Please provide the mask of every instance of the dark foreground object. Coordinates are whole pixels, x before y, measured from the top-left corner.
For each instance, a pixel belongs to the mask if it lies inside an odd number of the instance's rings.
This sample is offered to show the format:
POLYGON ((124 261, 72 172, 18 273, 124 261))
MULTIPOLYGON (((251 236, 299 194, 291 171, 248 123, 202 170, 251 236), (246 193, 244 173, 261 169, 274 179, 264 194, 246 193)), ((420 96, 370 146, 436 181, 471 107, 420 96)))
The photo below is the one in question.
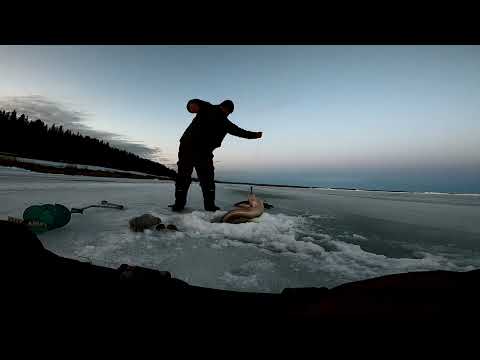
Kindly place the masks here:
POLYGON ((105 326, 147 323, 162 327, 168 322, 186 320, 204 324, 223 322, 230 324, 265 322, 271 324, 313 323, 322 325, 349 322, 379 322, 389 321, 427 324, 470 321, 480 315, 480 270, 465 272, 432 271, 398 274, 345 284, 331 289, 323 288, 308 288, 286 289, 280 294, 249 293, 228 291, 192 286, 183 281, 171 277, 170 273, 133 266, 123 265, 117 269, 102 267, 61 257, 45 249, 37 237, 22 225, 0 221, 0 228, 3 264, 2 271, 3 278, 2 287, 3 309, 15 322, 52 323, 68 326, 96 325, 105 326))

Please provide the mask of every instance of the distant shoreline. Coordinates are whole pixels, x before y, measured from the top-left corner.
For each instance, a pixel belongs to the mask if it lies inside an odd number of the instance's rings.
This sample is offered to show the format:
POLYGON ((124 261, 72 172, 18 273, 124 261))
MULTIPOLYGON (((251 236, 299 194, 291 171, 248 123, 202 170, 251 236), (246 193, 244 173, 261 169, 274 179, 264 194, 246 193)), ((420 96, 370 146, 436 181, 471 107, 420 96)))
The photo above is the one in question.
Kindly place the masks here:
MULTIPOLYGON (((22 162, 7 158, 6 156, 0 157, 0 166, 24 168, 22 169, 43 173, 87 176, 98 177, 121 178, 153 180, 155 179, 169 181, 174 181, 174 178, 164 177, 147 174, 143 175, 123 172, 122 170, 111 169, 111 171, 107 171, 86 169, 69 166, 62 168, 45 165, 36 163, 22 162)), ((242 185, 255 186, 283 188, 304 189, 336 190, 353 191, 378 192, 433 195, 452 195, 475 196, 480 196, 480 193, 466 193, 444 192, 437 192, 427 191, 423 192, 399 190, 373 189, 358 188, 336 187, 306 186, 297 185, 277 184, 246 182, 237 182, 231 181, 215 180, 215 183, 221 184, 242 185)), ((193 177, 192 182, 198 182, 198 179, 193 177)))
POLYGON ((240 185, 263 186, 274 187, 299 188, 303 188, 308 189, 317 188, 319 187, 307 186, 292 185, 278 184, 268 184, 262 183, 242 182, 233 182, 229 181, 215 180, 215 183, 227 184, 240 185))
POLYGON ((30 162, 24 162, 8 159, 4 156, 0 158, 0 166, 15 167, 41 173, 52 174, 60 174, 74 176, 86 176, 97 177, 139 179, 151 180, 155 179, 162 180, 173 180, 173 178, 144 174, 139 174, 123 172, 120 170, 112 169, 108 171, 94 169, 80 168, 76 168, 73 164, 69 164, 64 167, 58 167, 30 162))
POLYGON ((237 185, 241 185, 260 186, 269 187, 292 188, 312 189, 329 190, 337 190, 354 191, 377 192, 400 193, 410 194, 439 195, 453 195, 476 196, 480 196, 480 193, 465 193, 443 192, 437 192, 427 191, 423 192, 419 191, 394 190, 378 189, 353 188, 337 187, 308 186, 293 185, 275 184, 256 183, 250 182, 241 182, 219 181, 214 181, 217 183, 237 185))

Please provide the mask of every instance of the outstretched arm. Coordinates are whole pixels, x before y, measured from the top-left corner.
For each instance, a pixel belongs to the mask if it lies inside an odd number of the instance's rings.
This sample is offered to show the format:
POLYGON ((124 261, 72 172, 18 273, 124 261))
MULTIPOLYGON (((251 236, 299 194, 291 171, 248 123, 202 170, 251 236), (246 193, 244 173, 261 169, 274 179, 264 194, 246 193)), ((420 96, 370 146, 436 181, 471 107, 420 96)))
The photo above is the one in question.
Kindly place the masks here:
POLYGON ((245 130, 232 123, 232 122, 227 119, 227 132, 232 135, 235 136, 248 139, 254 139, 261 138, 262 136, 262 132, 253 132, 245 130))

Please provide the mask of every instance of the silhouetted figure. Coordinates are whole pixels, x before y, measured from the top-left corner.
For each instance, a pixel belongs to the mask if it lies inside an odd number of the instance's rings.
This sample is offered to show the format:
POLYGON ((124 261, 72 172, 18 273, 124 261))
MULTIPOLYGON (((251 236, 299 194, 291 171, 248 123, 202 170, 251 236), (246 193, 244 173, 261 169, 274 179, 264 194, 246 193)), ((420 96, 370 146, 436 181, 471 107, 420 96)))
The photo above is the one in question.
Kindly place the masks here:
POLYGON ((188 190, 191 183, 191 175, 195 167, 203 194, 205 211, 215 211, 220 209, 215 204, 215 190, 213 156, 213 150, 221 146, 221 144, 227 133, 239 137, 250 139, 262 138, 262 132, 253 132, 242 129, 235 125, 226 117, 234 111, 234 103, 230 100, 226 100, 218 105, 213 105, 205 101, 197 99, 192 99, 187 104, 187 110, 191 113, 197 114, 180 139, 180 143, 178 155, 178 172, 175 187, 175 204, 171 205, 173 211, 180 211, 185 207, 188 190))

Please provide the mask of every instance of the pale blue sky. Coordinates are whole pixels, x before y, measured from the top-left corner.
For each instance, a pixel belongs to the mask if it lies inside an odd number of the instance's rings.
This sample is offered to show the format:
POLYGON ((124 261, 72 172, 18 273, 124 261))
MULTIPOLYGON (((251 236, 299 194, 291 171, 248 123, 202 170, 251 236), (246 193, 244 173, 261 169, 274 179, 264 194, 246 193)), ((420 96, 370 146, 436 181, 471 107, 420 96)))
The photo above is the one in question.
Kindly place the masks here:
POLYGON ((193 118, 184 107, 189 98, 199 98, 215 103, 231 98, 237 107, 229 119, 244 129, 265 132, 261 141, 227 137, 222 148, 214 152, 218 177, 228 179, 247 174, 251 180, 276 177, 278 173, 292 173, 308 182, 326 180, 325 174, 348 174, 354 183, 365 173, 407 177, 413 170, 433 173, 480 173, 480 161, 480 47, 473 46, 0 46, 0 100, 5 104, 36 96, 70 110, 82 113, 82 123, 98 131, 119 134, 131 141, 160 148, 167 163, 175 163, 179 137, 193 118))

